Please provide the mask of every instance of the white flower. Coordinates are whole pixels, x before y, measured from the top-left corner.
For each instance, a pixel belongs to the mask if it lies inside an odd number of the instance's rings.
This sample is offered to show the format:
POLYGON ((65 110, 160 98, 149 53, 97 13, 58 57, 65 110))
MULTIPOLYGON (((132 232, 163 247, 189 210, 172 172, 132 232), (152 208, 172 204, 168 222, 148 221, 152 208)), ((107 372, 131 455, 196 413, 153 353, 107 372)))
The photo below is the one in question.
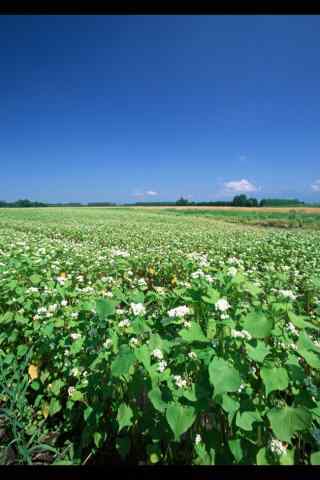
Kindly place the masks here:
POLYGON ((137 338, 134 337, 130 339, 129 343, 131 347, 133 347, 137 346, 139 342, 137 338))
POLYGON ((224 312, 230 308, 231 306, 226 299, 222 298, 216 302, 215 305, 216 309, 217 309, 222 312, 224 312))
POLYGON ((191 326, 192 325, 190 321, 185 321, 184 320, 183 325, 185 328, 190 328, 191 326))
POLYGON ((120 315, 124 314, 124 309, 117 308, 116 310, 116 314, 120 315))
POLYGON ((106 292, 105 295, 110 298, 114 297, 113 296, 113 294, 110 290, 109 292, 106 292))
POLYGON ((182 378, 180 375, 175 375, 174 377, 176 384, 179 388, 186 388, 187 384, 187 381, 183 379, 182 378))
POLYGON ((72 395, 76 389, 75 388, 74 386, 70 386, 68 389, 68 395, 71 396, 72 396, 72 395))
POLYGON ((125 319, 119 322, 119 327, 123 328, 125 327, 129 327, 130 325, 130 321, 127 319, 125 319))
POLYGON ((130 255, 127 251, 123 250, 116 249, 112 249, 111 251, 111 255, 116 257, 117 256, 125 258, 130 256, 130 255))
POLYGON ((167 362, 163 360, 159 362, 158 369, 160 373, 161 371, 161 373, 165 370, 167 366, 167 362))
POLYGON ((240 260, 235 257, 230 257, 227 262, 230 264, 239 264, 240 262, 240 260))
POLYGON ((146 312, 144 305, 141 303, 131 303, 130 305, 133 313, 135 316, 140 315, 144 315, 146 312))
POLYGON ((75 367, 71 370, 71 375, 76 377, 80 375, 80 372, 79 368, 75 367))
POLYGON ((230 267, 228 270, 228 275, 232 277, 234 277, 237 273, 237 269, 234 267, 230 267))
POLYGON ((238 394, 239 392, 240 394, 245 387, 245 385, 243 384, 241 384, 238 390, 238 394))
POLYGON ((288 327, 287 327, 290 332, 294 335, 298 336, 299 334, 298 330, 296 329, 294 325, 290 322, 288 325, 288 327))
POLYGON ((60 277, 56 277, 57 282, 61 284, 61 285, 65 285, 64 284, 67 279, 66 276, 58 276, 60 277))
POLYGON ((191 313, 191 310, 185 305, 178 307, 172 309, 168 311, 168 316, 171 317, 182 317, 186 315, 191 313))
POLYGON ((48 313, 47 312, 47 308, 45 307, 39 307, 37 310, 37 312, 39 315, 44 314, 48 313))
POLYGON ((110 348, 112 344, 112 340, 110 339, 106 339, 106 340, 103 344, 104 347, 108 349, 109 348, 110 348))
POLYGON ((163 295, 165 294, 165 290, 164 287, 155 286, 154 288, 158 294, 163 295))
POLYGON ((297 296, 293 294, 294 293, 290 290, 279 290, 279 294, 286 298, 290 298, 288 299, 294 300, 298 297, 297 296))
POLYGON ((72 333, 71 335, 70 333, 70 337, 74 340, 78 340, 77 339, 81 338, 81 334, 79 333, 72 333))
POLYGON ((62 300, 64 301, 61 301, 61 306, 65 307, 66 305, 67 307, 68 303, 66 300, 62 300))
POLYGON ((191 277, 195 279, 200 278, 198 277, 203 277, 205 275, 203 271, 199 270, 196 271, 192 273, 191 272, 191 277))
POLYGON ((201 435, 199 434, 197 434, 195 440, 196 445, 198 445, 202 440, 201 435))
POLYGON ((271 452, 279 456, 286 453, 287 451, 287 447, 280 441, 276 439, 272 439, 269 445, 271 452))
POLYGON ((191 351, 188 353, 188 357, 191 359, 195 359, 197 358, 197 354, 195 352, 191 351))
POLYGON ((70 318, 78 318, 79 314, 78 312, 72 312, 70 316, 72 317, 70 318))
POLYGON ((39 289, 36 287, 31 287, 26 291, 30 293, 35 293, 39 292, 39 289))
POLYGON ((232 328, 231 332, 231 336, 235 338, 248 338, 246 339, 251 340, 252 338, 251 334, 245 330, 240 331, 234 330, 232 328))
POLYGON ((154 349, 151 355, 160 360, 164 359, 163 358, 163 354, 160 349, 156 348, 158 349, 154 349))

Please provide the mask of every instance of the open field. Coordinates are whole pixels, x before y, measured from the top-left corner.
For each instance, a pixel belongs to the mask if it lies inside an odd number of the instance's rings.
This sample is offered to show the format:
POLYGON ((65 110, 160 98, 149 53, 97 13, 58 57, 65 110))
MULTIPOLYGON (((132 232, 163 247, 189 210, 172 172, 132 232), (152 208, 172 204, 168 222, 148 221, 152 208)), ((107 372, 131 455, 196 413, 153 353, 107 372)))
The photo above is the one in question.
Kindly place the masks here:
POLYGON ((169 206, 171 207, 163 206, 157 206, 153 207, 143 206, 132 207, 140 210, 140 208, 149 209, 151 208, 156 209, 166 209, 189 210, 197 210, 220 211, 230 211, 237 212, 241 211, 268 212, 266 213, 277 212, 288 213, 293 210, 295 210, 300 213, 305 213, 320 214, 320 207, 305 207, 301 206, 297 207, 240 207, 218 206, 169 206))
POLYGON ((210 218, 230 223, 239 223, 245 225, 254 225, 263 227, 286 228, 292 228, 320 229, 320 208, 276 208, 222 207, 168 207, 158 210, 159 212, 170 213, 177 216, 210 218))
MULTIPOLYGON (((309 229, 290 224, 288 229, 262 228, 236 210, 231 217, 215 218, 211 208, 202 208, 195 214, 179 206, 179 212, 167 208, 80 208, 0 209, 0 463, 99 464, 127 462, 137 464, 298 464, 320 464, 320 235, 317 229, 319 209, 304 213, 309 229), (233 222, 235 214, 242 221, 233 222)), ((284 209, 259 209, 255 212, 250 208, 246 215, 271 215, 274 221, 295 222, 284 209)))

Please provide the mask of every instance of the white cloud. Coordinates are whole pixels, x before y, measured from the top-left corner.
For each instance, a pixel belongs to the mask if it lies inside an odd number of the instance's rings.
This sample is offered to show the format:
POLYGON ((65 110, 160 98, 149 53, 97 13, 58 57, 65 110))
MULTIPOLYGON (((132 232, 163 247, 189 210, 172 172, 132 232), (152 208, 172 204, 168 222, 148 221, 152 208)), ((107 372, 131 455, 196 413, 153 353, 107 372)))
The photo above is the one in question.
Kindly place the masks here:
POLYGON ((255 192, 258 190, 256 186, 247 180, 246 179, 242 179, 242 180, 235 181, 231 181, 224 183, 224 188, 229 192, 255 192))
POLYGON ((317 191, 315 192, 320 192, 320 179, 316 180, 311 186, 312 190, 317 191))
POLYGON ((159 193, 155 191, 149 190, 150 191, 146 191, 145 194, 145 195, 154 196, 159 195, 159 193))
POLYGON ((138 191, 134 192, 132 195, 133 197, 142 198, 144 197, 144 193, 142 193, 138 191))

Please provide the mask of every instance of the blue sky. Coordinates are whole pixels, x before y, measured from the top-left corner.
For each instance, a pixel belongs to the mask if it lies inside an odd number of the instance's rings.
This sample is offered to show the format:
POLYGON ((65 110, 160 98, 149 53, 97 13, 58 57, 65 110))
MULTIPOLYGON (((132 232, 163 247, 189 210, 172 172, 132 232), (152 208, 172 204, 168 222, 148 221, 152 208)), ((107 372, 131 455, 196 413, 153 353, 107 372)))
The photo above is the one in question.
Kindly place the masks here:
POLYGON ((224 16, 194 15, 46 16, 2 16, 0 20, 0 169, 1 181, 0 198, 9 201, 21 198, 52 202, 175 200, 182 194, 195 200, 226 199, 240 193, 258 197, 295 197, 310 201, 320 201, 320 61, 320 16, 228 15, 224 16))

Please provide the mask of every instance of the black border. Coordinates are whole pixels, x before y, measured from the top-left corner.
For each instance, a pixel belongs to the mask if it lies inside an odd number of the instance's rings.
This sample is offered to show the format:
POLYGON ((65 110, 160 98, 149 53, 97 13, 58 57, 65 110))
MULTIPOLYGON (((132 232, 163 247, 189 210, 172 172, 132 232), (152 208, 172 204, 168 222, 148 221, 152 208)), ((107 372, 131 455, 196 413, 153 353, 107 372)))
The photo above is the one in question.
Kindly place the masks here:
MULTIPOLYGON (((181 1, 167 5, 164 1, 157 4, 149 2, 122 2, 117 4, 90 2, 59 5, 59 2, 49 2, 43 3, 31 2, 20 4, 10 2, 0 5, 0 15, 112 15, 183 15, 187 14, 200 15, 247 15, 320 15, 320 3, 310 2, 297 3, 279 2, 233 2, 210 4, 203 2, 187 3, 181 1)), ((163 480, 164 475, 182 476, 184 478, 206 478, 222 480, 237 475, 245 476, 246 480, 251 478, 275 480, 311 478, 320 479, 320 466, 267 466, 233 465, 203 466, 199 467, 187 466, 137 466, 133 465, 121 466, 106 465, 102 466, 0 466, 0 474, 2 479, 14 475, 20 476, 30 475, 37 478, 59 478, 59 480, 96 476, 99 480, 103 477, 124 477, 129 479, 156 478, 163 480)))
POLYGON ((180 475, 183 479, 194 478, 198 480, 203 478, 207 478, 211 480, 223 480, 237 476, 243 477, 247 480, 253 479, 262 480, 276 480, 313 478, 319 480, 320 476, 320 466, 261 466, 239 465, 195 466, 137 466, 133 465, 123 466, 52 466, 0 466, 0 477, 5 479, 12 475, 16 475, 21 478, 26 475, 30 475, 34 478, 44 479, 57 478, 60 480, 67 480, 78 479, 82 477, 86 478, 92 476, 98 479, 107 478, 123 477, 131 480, 134 478, 141 480, 142 478, 151 479, 159 478, 164 480, 164 476, 173 476, 176 480, 180 475))
POLYGON ((113 14, 116 15, 139 15, 160 14, 164 15, 168 14, 181 15, 185 14, 202 15, 210 14, 223 15, 239 15, 243 14, 256 15, 289 15, 293 14, 298 15, 311 15, 316 14, 320 15, 320 4, 314 0, 301 2, 287 1, 278 2, 274 1, 258 1, 248 0, 240 2, 235 0, 226 2, 191 2, 187 0, 182 0, 174 2, 147 2, 146 0, 138 1, 101 2, 94 1, 86 2, 66 2, 62 3, 56 2, 41 2, 37 1, 24 3, 14 2, 9 2, 0 4, 0 15, 28 14, 37 15, 55 14, 74 15, 78 14, 87 15, 113 14))

